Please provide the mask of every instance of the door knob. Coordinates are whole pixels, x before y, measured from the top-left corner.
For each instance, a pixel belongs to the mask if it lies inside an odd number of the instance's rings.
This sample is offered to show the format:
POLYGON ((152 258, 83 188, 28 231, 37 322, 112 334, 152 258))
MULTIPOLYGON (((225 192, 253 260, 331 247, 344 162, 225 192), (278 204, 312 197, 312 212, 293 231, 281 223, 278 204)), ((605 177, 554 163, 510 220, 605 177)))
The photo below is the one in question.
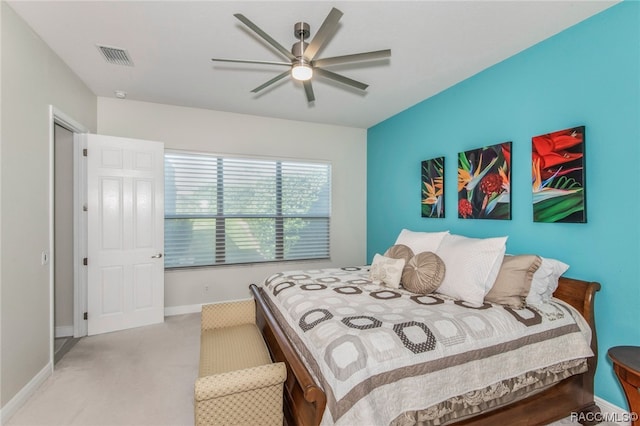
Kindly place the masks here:
POLYGON ((163 254, 161 253, 157 253, 159 254, 153 255, 152 254, 151 258, 162 258, 163 254))

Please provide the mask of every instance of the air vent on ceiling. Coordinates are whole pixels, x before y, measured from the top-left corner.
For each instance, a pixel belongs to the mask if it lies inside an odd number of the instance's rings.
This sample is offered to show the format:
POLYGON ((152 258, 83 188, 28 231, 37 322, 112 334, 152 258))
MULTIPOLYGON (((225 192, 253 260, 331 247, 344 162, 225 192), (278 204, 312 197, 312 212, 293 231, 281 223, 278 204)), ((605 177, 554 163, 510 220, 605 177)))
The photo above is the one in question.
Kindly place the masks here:
POLYGON ((97 45, 97 46, 105 60, 109 63, 120 65, 133 66, 133 63, 128 53, 125 49, 114 47, 101 45, 97 45))

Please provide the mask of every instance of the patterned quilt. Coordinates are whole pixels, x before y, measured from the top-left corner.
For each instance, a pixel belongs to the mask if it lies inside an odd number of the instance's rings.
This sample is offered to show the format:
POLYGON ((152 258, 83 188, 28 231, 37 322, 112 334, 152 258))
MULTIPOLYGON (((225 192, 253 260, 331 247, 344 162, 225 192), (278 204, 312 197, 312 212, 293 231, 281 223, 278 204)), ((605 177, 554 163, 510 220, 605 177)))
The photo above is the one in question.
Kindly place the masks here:
POLYGON ((452 398, 479 390, 495 388, 496 384, 515 377, 525 377, 530 372, 576 360, 584 363, 584 359, 593 355, 590 345, 590 327, 573 308, 556 299, 544 305, 516 310, 488 303, 475 307, 437 294, 419 295, 400 289, 389 289, 369 280, 369 267, 347 268, 282 272, 267 278, 262 285, 276 316, 312 373, 327 395, 327 406, 322 424, 365 425, 397 423, 407 413, 415 413, 452 398))

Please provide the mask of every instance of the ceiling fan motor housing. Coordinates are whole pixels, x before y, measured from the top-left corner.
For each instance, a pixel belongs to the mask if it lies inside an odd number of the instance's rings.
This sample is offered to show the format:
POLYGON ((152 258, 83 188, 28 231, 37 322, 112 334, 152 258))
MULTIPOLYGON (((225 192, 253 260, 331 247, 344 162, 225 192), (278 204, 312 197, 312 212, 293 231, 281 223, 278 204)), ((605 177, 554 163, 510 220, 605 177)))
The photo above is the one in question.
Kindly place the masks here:
POLYGON ((309 43, 305 42, 301 40, 301 41, 294 43, 292 47, 291 52, 296 58, 301 59, 302 59, 303 54, 309 43))
POLYGON ((299 22, 294 25, 294 35, 300 40, 293 44, 291 49, 291 53, 298 59, 302 60, 303 54, 309 43, 303 41, 310 36, 310 29, 309 24, 303 22, 299 22))

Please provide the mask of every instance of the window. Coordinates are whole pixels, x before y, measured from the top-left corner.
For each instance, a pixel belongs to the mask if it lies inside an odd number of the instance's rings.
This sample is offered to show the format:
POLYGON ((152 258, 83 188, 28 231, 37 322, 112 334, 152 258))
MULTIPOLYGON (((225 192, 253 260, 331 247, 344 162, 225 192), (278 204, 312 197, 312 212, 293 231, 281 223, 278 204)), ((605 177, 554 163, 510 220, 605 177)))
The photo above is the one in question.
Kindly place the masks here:
POLYGON ((331 171, 330 164, 305 162, 223 157, 212 155, 167 151, 165 155, 165 267, 169 268, 276 261, 329 258, 331 171))

